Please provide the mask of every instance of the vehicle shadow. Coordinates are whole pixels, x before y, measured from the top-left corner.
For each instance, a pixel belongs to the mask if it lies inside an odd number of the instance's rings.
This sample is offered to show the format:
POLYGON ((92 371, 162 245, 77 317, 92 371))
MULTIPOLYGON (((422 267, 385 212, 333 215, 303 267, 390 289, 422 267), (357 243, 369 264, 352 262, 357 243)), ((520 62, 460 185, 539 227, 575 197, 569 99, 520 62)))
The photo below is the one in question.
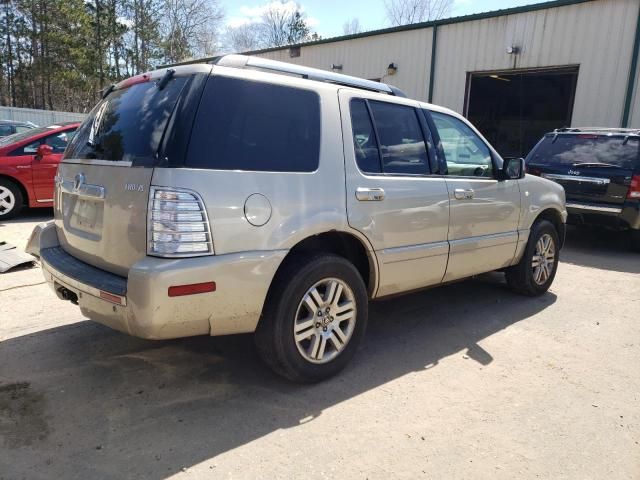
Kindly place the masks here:
POLYGON ((619 232, 593 228, 568 226, 565 246, 561 253, 561 261, 577 265, 614 271, 640 274, 640 254, 631 250, 629 232, 619 232))
POLYGON ((18 216, 10 220, 5 220, 0 223, 0 227, 4 226, 7 224, 18 224, 36 222, 40 221, 45 222, 53 219, 53 208, 25 208, 18 216))
POLYGON ((491 274, 469 281, 372 304, 368 334, 355 360, 341 375, 318 385, 294 385, 272 374, 256 357, 250 335, 215 338, 197 338, 156 342, 132 338, 87 321, 0 342, 0 477, 40 478, 45 470, 47 478, 143 478, 162 479, 280 429, 294 428, 319 417, 326 409, 413 372, 436 368, 441 359, 454 354, 467 355, 469 368, 490 364, 494 358, 477 344, 484 339, 543 310, 557 300, 552 292, 534 300, 509 293, 500 274, 491 274))

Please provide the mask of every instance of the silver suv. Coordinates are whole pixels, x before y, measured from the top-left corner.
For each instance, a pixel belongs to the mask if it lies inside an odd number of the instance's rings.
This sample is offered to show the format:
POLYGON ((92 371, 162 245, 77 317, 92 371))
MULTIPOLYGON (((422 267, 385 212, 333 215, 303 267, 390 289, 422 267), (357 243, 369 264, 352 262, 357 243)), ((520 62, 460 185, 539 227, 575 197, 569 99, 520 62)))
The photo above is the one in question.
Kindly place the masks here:
POLYGON ((383 84, 247 56, 225 56, 216 63, 182 66, 133 77, 110 88, 74 136, 57 171, 54 221, 36 227, 27 249, 41 257, 44 276, 60 298, 76 303, 87 317, 128 334, 150 339, 254 332, 260 356, 277 372, 296 381, 317 381, 335 374, 352 358, 365 332, 369 301, 502 269, 511 288, 528 296, 545 293, 554 279, 564 235, 566 214, 563 187, 548 180, 526 175, 522 159, 503 160, 470 123, 451 110, 405 98, 397 89, 383 84))

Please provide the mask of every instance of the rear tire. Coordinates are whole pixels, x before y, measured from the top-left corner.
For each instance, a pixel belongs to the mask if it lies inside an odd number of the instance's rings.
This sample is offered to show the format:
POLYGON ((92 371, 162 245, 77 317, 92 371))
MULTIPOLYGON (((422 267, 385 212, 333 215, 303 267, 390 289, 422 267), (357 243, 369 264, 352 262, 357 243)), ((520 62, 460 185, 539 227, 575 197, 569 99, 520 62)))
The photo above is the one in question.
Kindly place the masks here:
POLYGON ((270 290, 260 322, 256 331, 255 339, 259 355, 277 374, 294 381, 307 383, 320 381, 335 375, 345 367, 354 355, 365 333, 368 315, 368 297, 364 282, 355 266, 342 257, 331 254, 318 254, 307 258, 298 256, 288 259, 279 272, 270 290))
POLYGON ((532 227, 529 239, 522 258, 518 264, 509 268, 505 271, 507 283, 514 292, 528 296, 538 296, 544 294, 550 287, 556 275, 559 259, 559 238, 558 233, 552 223, 546 220, 538 220, 532 227))
POLYGON ((19 187, 12 181, 5 179, 0 179, 0 221, 12 219, 22 210, 24 201, 22 193, 19 187))
POLYGON ((640 253, 640 230, 631 230, 631 248, 636 252, 640 253))

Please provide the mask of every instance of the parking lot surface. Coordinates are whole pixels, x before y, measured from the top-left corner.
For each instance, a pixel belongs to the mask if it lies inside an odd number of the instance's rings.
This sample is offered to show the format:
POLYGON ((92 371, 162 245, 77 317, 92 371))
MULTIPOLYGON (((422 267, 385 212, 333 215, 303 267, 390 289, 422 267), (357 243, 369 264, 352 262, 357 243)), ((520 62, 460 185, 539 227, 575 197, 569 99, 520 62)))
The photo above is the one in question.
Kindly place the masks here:
MULTIPOLYGON (((0 479, 247 478, 501 478, 640 479, 640 255, 629 252, 624 235, 571 228, 556 280, 549 293, 533 300, 509 293, 500 274, 485 275, 465 282, 372 304, 368 335, 353 363, 340 376, 315 386, 290 384, 274 375, 257 359, 250 336, 151 341, 132 338, 86 320, 75 306, 58 300, 43 281, 39 267, 0 274, 0 479)), ((23 247, 32 227, 51 213, 45 210, 0 225, 0 239, 23 247)))

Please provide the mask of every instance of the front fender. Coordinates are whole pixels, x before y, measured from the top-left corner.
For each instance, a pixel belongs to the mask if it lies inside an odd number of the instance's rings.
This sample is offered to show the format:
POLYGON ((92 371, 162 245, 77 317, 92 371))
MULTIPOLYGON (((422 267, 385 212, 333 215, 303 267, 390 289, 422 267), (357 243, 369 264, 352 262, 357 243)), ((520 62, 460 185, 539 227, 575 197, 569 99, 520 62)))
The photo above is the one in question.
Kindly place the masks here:
POLYGON ((520 181, 521 199, 521 214, 519 224, 519 230, 529 230, 538 217, 544 212, 548 210, 552 210, 560 216, 563 225, 566 223, 567 217, 565 192, 562 186, 549 180, 527 174, 526 177, 520 181))

